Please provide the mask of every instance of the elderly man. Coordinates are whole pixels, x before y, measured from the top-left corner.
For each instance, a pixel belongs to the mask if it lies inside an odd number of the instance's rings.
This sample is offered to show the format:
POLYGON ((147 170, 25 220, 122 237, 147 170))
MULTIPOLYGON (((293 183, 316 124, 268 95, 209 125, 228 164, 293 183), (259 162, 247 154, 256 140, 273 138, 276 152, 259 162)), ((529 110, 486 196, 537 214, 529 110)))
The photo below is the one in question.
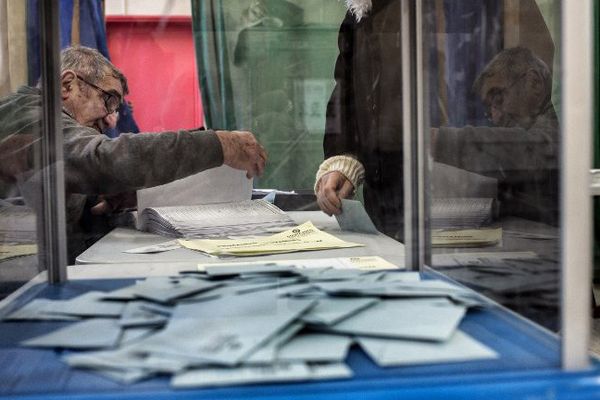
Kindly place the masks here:
MULTIPOLYGON (((233 168, 247 171, 248 178, 262 174, 267 157, 266 152, 251 133, 234 131, 186 130, 148 134, 124 134, 113 140, 101 132, 114 123, 115 111, 128 92, 127 81, 124 75, 96 50, 83 47, 72 47, 62 52, 60 88, 63 108, 62 119, 64 142, 64 171, 67 196, 67 218, 71 259, 84 247, 73 239, 81 229, 80 222, 87 195, 103 195, 108 200, 123 198, 123 194, 139 189, 163 184, 211 168, 225 164, 233 168)), ((0 99, 0 123, 4 138, 0 145, 0 177, 10 180, 25 181, 35 174, 32 165, 34 146, 23 146, 25 138, 33 139, 40 137, 41 117, 41 92, 38 88, 22 87, 15 93, 0 99)), ((117 202, 105 201, 95 208, 96 213, 110 211, 117 202)))
POLYGON ((441 128, 434 133, 432 154, 435 160, 477 173, 497 178, 499 183, 500 215, 513 215, 553 224, 558 223, 558 186, 559 124, 551 101, 552 79, 548 66, 527 48, 517 47, 503 50, 490 61, 474 84, 474 89, 488 110, 486 114, 495 127, 441 128))

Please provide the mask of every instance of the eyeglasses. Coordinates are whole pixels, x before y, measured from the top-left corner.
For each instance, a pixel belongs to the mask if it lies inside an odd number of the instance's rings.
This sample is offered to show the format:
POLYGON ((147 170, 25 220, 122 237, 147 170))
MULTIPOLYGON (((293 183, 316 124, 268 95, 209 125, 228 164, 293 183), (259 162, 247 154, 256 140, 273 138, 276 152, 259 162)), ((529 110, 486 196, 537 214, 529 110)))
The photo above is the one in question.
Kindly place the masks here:
POLYGON ((76 74, 77 78, 79 79, 93 88, 101 92, 103 100, 105 105, 106 111, 110 114, 114 113, 119 107, 122 101, 120 97, 113 93, 108 92, 96 85, 92 83, 80 76, 80 75, 76 74))
POLYGON ((503 105, 505 97, 506 91, 510 89, 518 83, 526 74, 523 74, 516 78, 513 82, 507 86, 503 88, 492 88, 488 93, 484 101, 485 110, 484 115, 489 121, 493 122, 491 112, 491 108, 499 108, 503 105))

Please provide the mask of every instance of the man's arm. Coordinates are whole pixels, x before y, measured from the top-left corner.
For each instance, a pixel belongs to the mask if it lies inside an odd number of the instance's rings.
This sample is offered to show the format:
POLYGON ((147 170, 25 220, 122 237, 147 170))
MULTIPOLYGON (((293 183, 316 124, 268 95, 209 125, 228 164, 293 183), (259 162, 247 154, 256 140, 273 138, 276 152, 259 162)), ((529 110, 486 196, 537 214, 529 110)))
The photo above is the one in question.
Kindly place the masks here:
POLYGON ((225 164, 234 168, 246 170, 249 177, 262 173, 267 155, 251 133, 221 131, 217 134, 213 131, 188 131, 136 134, 123 134, 115 139, 110 139, 105 136, 68 120, 63 122, 65 131, 65 182, 67 190, 74 193, 97 194, 115 194, 163 184, 212 168, 225 164))
POLYGON ((338 44, 339 52, 336 62, 334 73, 336 83, 334 89, 327 105, 325 133, 323 145, 325 160, 320 166, 317 173, 314 187, 318 205, 328 215, 341 213, 341 199, 353 196, 356 189, 362 182, 364 175, 364 168, 355 155, 358 144, 353 129, 354 125, 352 121, 353 109, 352 82, 352 62, 353 34, 355 19, 349 11, 341 25, 338 37, 338 44))

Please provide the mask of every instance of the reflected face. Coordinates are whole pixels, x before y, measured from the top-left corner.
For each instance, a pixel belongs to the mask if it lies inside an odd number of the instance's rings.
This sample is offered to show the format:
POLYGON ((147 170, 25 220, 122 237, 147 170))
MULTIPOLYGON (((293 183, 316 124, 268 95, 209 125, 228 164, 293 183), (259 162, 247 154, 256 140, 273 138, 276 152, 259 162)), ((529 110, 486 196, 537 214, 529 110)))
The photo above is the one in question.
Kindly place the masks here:
POLYGON ((93 128, 101 132, 114 124, 114 113, 112 109, 107 109, 107 93, 117 97, 121 101, 123 96, 120 80, 112 76, 106 76, 103 80, 94 85, 92 85, 80 79, 77 79, 77 85, 79 90, 73 94, 73 99, 64 105, 71 113, 76 120, 83 125, 93 128))
POLYGON ((480 95, 481 99, 487 110, 486 116, 495 126, 504 127, 512 127, 517 126, 526 127, 530 119, 531 111, 525 88, 526 84, 525 75, 512 80, 503 75, 494 75, 485 79, 482 85, 480 95))

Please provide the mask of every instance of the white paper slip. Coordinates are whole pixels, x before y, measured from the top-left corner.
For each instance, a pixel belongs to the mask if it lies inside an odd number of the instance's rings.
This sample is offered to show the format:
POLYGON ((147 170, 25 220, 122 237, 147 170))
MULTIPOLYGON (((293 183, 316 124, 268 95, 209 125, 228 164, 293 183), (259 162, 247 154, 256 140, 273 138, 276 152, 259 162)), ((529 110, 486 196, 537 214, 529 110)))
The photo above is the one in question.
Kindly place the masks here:
POLYGON ((175 388, 185 388, 211 386, 221 386, 258 383, 313 380, 324 379, 339 379, 348 378, 352 376, 351 370, 343 364, 330 364, 309 366, 303 363, 282 363, 267 367, 251 367, 191 370, 177 375, 171 380, 171 386, 175 388))
POLYGON ((342 213, 336 216, 339 225, 342 230, 350 231, 373 234, 377 234, 379 233, 360 201, 347 199, 342 199, 342 213))
POLYGON ((72 321, 80 320, 80 317, 76 316, 52 313, 53 305, 56 300, 44 299, 35 299, 24 305, 24 306, 4 317, 3 320, 39 320, 72 321))
POLYGON ((122 251, 125 253, 136 254, 145 254, 158 253, 172 250, 177 249, 182 247, 177 240, 173 240, 165 242, 154 245, 145 246, 131 249, 122 251))
POLYGON ((332 325, 341 321, 351 316, 376 304, 379 299, 363 298, 340 298, 324 297, 318 299, 318 304, 301 317, 302 321, 313 324, 324 325, 332 325))
POLYGON ((103 300, 104 292, 91 291, 68 300, 60 300, 36 299, 23 307, 22 309, 8 316, 11 319, 69 319, 67 318, 51 317, 54 315, 62 315, 78 317, 119 317, 124 307, 124 303, 103 300))
POLYGON ((313 333, 308 333, 296 336, 282 346, 277 352, 276 357, 278 361, 286 361, 291 362, 295 361, 314 362, 331 362, 335 361, 340 362, 345 359, 352 341, 350 337, 340 335, 336 335, 313 333))
POLYGON ((494 359, 499 357, 495 351, 477 341, 458 329, 448 341, 439 343, 418 341, 369 338, 361 337, 356 340, 362 348, 381 367, 390 366, 437 363, 460 362, 487 359, 494 359))
POLYGON ((218 282, 211 282, 195 279, 192 277, 187 278, 183 277, 179 279, 171 279, 162 277, 158 277, 153 279, 147 279, 139 283, 133 287, 134 294, 138 297, 164 303, 175 301, 173 300, 210 290, 222 285, 218 282))
POLYGON ((363 336, 370 336, 386 338, 409 339, 437 341, 444 341, 450 338, 465 314, 466 308, 453 305, 450 301, 443 299, 411 299, 409 300, 383 300, 369 309, 368 312, 361 312, 330 327, 324 328, 330 331, 335 332, 363 336))
POLYGON ((193 358, 199 361, 209 361, 222 365, 235 365, 241 361, 279 332, 290 324, 314 304, 314 300, 304 300, 281 298, 274 292, 262 292, 257 294, 231 296, 203 302, 178 305, 166 328, 159 333, 137 344, 141 351, 193 358))
POLYGON ((111 319, 90 319, 71 324, 65 327, 49 333, 25 341, 21 343, 23 346, 34 347, 52 347, 78 349, 91 348, 105 348, 114 347, 118 342, 121 334, 121 330, 117 320, 111 319))
MULTIPOLYGON (((399 267, 378 256, 357 256, 355 257, 345 257, 329 258, 307 259, 273 260, 268 261, 272 265, 293 265, 297 268, 302 269, 327 268, 340 269, 382 270, 404 269, 404 266, 399 267)), ((199 271, 206 271, 207 267, 214 267, 221 266, 225 267, 261 265, 266 263, 263 261, 237 262, 231 262, 215 264, 213 263, 199 263, 197 267, 199 271)))
POLYGON ((297 334, 304 326, 302 323, 292 323, 278 333, 267 342, 255 351, 247 358, 243 362, 244 365, 260 365, 271 364, 276 361, 277 350, 284 344, 297 334))
POLYGON ((149 302, 141 301, 134 301, 132 302, 128 302, 124 309, 118 324, 123 327, 131 327, 158 326, 165 324, 167 322, 170 315, 170 308, 157 305, 149 302))

